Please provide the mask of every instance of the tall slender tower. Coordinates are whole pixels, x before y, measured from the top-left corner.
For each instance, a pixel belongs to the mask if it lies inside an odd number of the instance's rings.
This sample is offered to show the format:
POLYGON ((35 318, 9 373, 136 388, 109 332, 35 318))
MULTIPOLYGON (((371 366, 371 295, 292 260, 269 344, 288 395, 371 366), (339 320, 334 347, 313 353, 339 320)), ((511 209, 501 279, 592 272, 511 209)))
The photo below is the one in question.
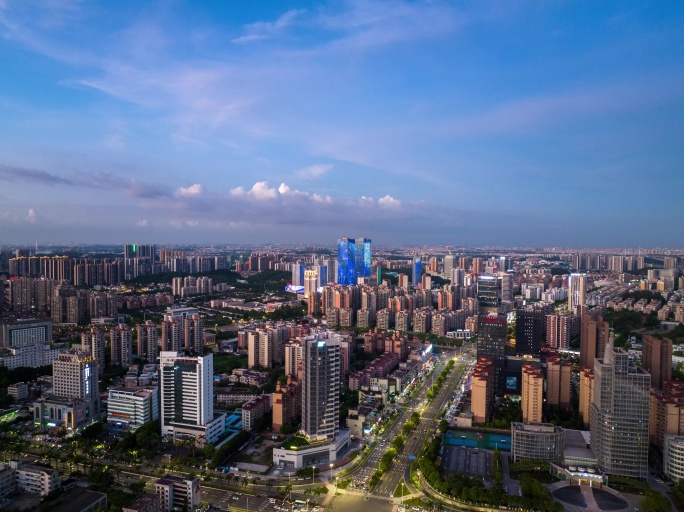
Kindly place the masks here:
POLYGON ((576 306, 582 306, 586 304, 586 297, 587 275, 578 273, 570 274, 568 285, 568 310, 571 312, 575 312, 576 306))
POLYGON ((302 416, 302 428, 306 436, 311 440, 322 440, 334 437, 339 432, 339 399, 341 372, 341 344, 339 339, 320 340, 316 339, 308 339, 303 342, 302 364, 303 374, 302 416))

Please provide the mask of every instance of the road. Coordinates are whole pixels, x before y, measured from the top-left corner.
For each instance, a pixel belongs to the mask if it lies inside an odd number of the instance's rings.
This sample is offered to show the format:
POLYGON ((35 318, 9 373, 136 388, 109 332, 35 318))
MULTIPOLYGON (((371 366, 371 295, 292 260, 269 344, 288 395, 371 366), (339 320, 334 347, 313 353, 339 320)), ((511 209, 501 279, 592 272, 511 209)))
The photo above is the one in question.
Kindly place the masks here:
MULTIPOLYGON (((378 439, 378 443, 363 464, 343 478, 352 478, 354 482, 366 483, 377 468, 381 457, 391 446, 392 440, 402 433, 403 426, 415 410, 421 412, 421 420, 415 431, 407 437, 405 445, 393 462, 391 467, 372 493, 375 503, 372 508, 381 503, 389 504, 395 490, 403 478, 409 476, 410 456, 418 456, 423 440, 434 433, 440 418, 440 412, 452 396, 454 388, 459 384, 468 361, 457 361, 449 375, 442 385, 436 397, 425 407, 426 395, 432 384, 444 368, 449 358, 459 354, 456 350, 444 353, 445 357, 440 357, 435 365, 432 376, 423 380, 415 394, 403 404, 396 420, 388 431, 378 439)), ((371 505, 367 501, 363 501, 366 491, 350 486, 344 494, 357 496, 343 500, 336 498, 334 508, 346 508, 356 504, 361 509, 370 509, 371 505), (362 500, 358 503, 351 503, 355 500, 362 500)))

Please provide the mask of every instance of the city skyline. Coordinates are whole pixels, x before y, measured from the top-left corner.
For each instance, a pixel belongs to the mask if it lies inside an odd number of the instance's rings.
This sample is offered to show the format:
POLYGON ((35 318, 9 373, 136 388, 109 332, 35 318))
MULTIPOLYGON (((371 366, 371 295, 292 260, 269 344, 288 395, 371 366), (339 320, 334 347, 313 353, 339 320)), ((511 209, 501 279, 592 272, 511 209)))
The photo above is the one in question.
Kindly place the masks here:
POLYGON ((343 233, 360 233, 382 243, 586 247, 679 246, 684 230, 677 222, 684 208, 668 191, 684 188, 684 173, 679 172, 684 152, 678 140, 684 124, 683 10, 676 2, 600 4, 584 2, 553 4, 469 2, 456 6, 448 2, 291 2, 261 5, 178 3, 141 6, 136 2, 88 3, 67 0, 45 3, 0 0, 1 63, 6 80, 0 86, 0 239, 1 245, 148 241, 156 243, 331 243, 343 233))

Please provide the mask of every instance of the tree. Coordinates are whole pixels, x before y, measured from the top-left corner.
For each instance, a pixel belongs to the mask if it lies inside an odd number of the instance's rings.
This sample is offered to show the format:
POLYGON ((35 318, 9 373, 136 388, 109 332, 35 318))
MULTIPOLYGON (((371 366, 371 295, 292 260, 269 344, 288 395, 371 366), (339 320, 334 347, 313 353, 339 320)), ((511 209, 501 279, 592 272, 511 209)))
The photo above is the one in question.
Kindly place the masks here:
POLYGON ((644 498, 641 503, 641 508, 647 512, 668 512, 672 510, 671 504, 667 497, 653 490, 648 490, 644 498))
POLYGON ((442 434, 446 433, 446 432, 448 429, 448 423, 446 420, 442 419, 443 420, 440 420, 438 427, 439 432, 442 434))

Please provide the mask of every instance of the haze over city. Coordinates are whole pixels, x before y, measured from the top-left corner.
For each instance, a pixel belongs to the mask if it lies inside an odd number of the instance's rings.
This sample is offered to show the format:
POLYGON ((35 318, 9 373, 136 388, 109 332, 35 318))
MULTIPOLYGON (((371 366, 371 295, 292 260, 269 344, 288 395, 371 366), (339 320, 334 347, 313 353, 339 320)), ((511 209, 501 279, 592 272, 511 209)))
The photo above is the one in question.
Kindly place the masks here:
POLYGON ((681 246, 683 205, 675 192, 684 188, 682 132, 684 107, 683 41, 684 13, 679 2, 560 3, 506 2, 375 2, 365 1, 249 3, 20 1, 3 0, 0 9, 0 133, 0 243, 120 243, 141 240, 157 243, 330 243, 346 233, 362 233, 380 244, 480 244, 582 247, 681 246))

